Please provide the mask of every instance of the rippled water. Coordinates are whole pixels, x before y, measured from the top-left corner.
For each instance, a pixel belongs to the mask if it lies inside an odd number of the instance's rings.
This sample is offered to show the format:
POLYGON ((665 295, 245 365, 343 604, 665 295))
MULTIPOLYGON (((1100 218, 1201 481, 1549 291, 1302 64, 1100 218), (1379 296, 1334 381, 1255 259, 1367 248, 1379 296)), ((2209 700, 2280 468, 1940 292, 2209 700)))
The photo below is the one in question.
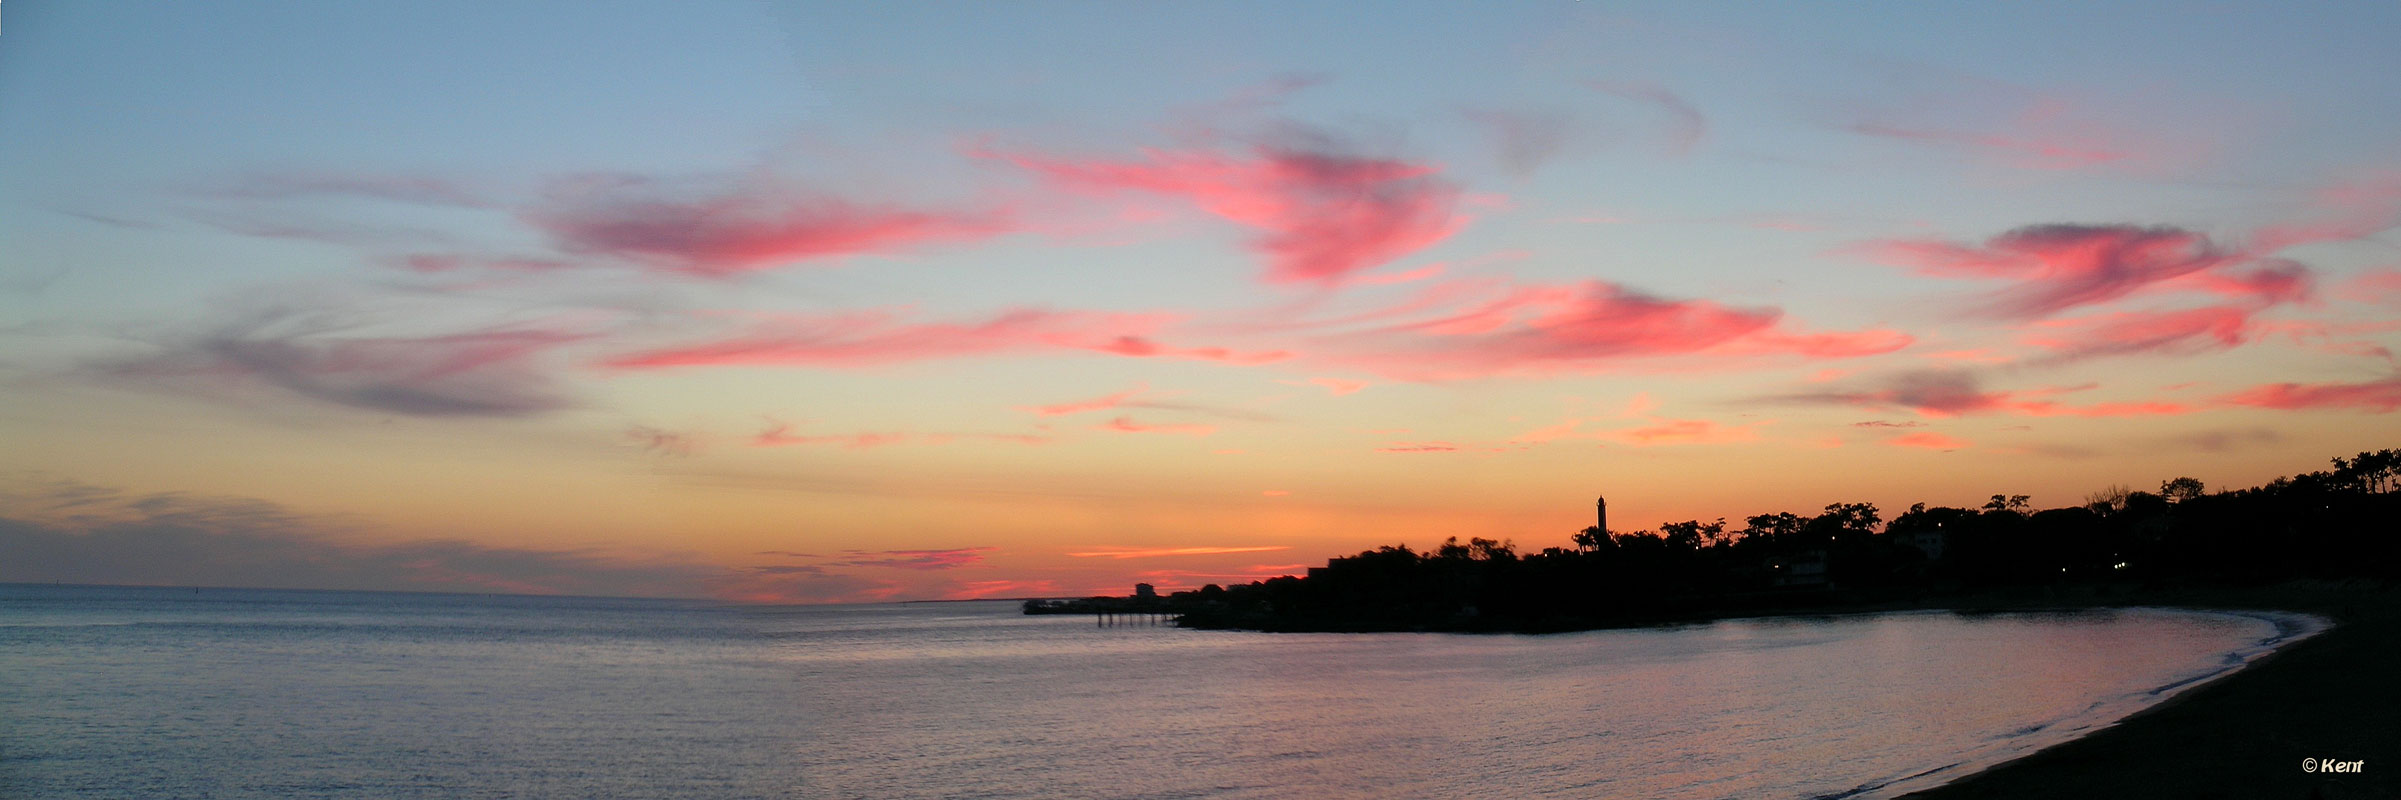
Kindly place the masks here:
POLYGON ((2075 736, 2315 629, 2312 618, 2142 610, 1974 616, 1933 613, 1731 621, 1683 627, 1536 636, 1265 634, 1094 625, 1091 617, 1022 617, 1008 602, 757 608, 677 601, 0 585, 0 797, 801 797, 805 798, 1520 797, 1795 798, 1898 795, 2075 736))

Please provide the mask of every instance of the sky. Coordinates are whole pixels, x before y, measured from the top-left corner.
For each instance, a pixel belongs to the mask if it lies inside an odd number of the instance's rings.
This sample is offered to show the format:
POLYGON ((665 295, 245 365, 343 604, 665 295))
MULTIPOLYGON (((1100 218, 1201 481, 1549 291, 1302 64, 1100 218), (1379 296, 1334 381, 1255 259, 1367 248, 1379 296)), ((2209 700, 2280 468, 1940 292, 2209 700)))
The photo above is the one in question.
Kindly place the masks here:
POLYGON ((1093 594, 1250 582, 1377 546, 1484 537, 1563 547, 1605 493, 1617 531, 1857 502, 1970 506, 2003 492, 2052 508, 2182 475, 2237 489, 2401 441, 2401 97, 2401 7, 2388 3, 1061 3, 511 2, 107 4, 19 0, 0 10, 0 581, 709 597, 739 602, 836 602, 1093 594))

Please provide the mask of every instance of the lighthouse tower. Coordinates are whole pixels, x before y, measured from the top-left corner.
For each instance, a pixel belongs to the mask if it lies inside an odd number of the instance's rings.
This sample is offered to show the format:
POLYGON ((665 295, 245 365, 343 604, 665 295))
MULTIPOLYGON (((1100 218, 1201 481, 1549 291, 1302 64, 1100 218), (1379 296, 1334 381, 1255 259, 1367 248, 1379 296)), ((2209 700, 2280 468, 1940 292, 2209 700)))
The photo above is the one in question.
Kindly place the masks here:
POLYGON ((1596 529, 1605 537, 1609 531, 1606 522, 1607 517, 1605 496, 1599 496, 1596 500, 1596 529))

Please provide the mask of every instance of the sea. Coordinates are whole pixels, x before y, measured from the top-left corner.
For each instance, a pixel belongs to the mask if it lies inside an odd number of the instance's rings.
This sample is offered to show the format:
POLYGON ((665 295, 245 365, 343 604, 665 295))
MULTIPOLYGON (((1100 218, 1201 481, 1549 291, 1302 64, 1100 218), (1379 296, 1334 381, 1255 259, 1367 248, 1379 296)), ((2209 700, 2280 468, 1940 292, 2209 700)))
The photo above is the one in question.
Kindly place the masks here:
POLYGON ((485 595, 0 584, 0 798, 1884 798, 1924 788, 2082 734, 2233 669, 2326 624, 2303 615, 2134 608, 2046 613, 1911 613, 1741 619, 1678 626, 1541 635, 1273 634, 1107 623, 1088 616, 1028 616, 1006 601, 758 607, 702 601, 485 595))

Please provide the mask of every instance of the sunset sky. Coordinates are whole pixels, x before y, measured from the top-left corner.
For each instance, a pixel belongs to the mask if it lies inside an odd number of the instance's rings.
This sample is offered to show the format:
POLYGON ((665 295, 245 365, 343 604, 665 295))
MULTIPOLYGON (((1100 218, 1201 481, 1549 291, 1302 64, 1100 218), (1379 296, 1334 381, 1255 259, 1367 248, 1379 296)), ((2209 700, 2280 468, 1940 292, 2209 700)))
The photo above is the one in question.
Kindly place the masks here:
POLYGON ((1616 530, 1862 502, 1974 506, 2003 491, 2060 507, 2114 484, 2146 490, 2181 474, 2227 489, 2326 466, 2327 457, 2401 444, 2401 92, 2401 6, 2386 4, 1235 3, 73 3, 21 0, 0 16, 0 580, 662 595, 805 602, 1080 594, 1253 581, 1377 545, 1479 536, 1564 546, 1605 492, 1616 530))

